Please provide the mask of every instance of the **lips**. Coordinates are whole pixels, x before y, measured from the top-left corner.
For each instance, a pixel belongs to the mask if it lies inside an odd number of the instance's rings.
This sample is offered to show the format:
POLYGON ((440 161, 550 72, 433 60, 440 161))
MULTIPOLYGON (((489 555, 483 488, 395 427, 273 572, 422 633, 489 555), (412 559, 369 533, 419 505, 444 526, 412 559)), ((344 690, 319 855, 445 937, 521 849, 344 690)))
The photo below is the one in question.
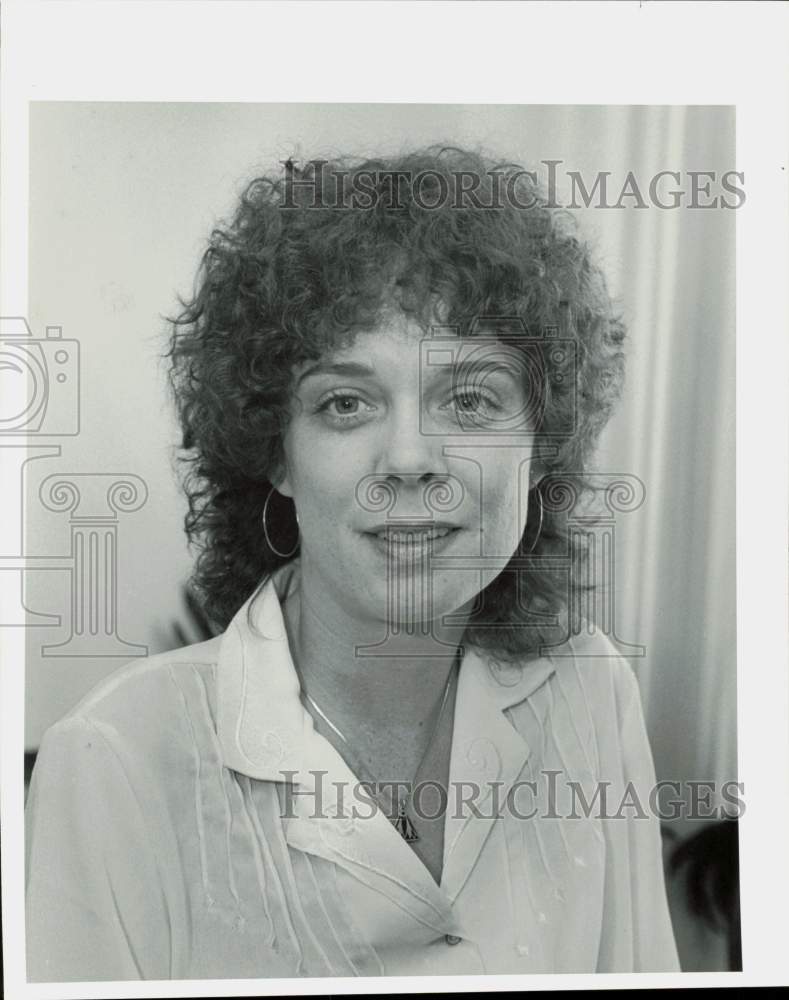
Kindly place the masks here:
POLYGON ((450 548, 461 532, 460 526, 448 524, 423 523, 419 524, 378 525, 377 530, 363 532, 363 536, 368 538, 373 549, 391 567, 393 562, 401 566, 415 568, 416 564, 440 555, 450 548))
POLYGON ((385 538, 396 541, 405 541, 409 540, 418 541, 441 538, 448 534, 452 529, 448 528, 414 529, 396 530, 388 529, 377 533, 377 537, 381 538, 385 538))
POLYGON ((423 544, 429 541, 436 541, 459 529, 457 525, 446 523, 438 524, 421 522, 419 523, 404 523, 379 525, 365 532, 367 534, 392 544, 423 544))

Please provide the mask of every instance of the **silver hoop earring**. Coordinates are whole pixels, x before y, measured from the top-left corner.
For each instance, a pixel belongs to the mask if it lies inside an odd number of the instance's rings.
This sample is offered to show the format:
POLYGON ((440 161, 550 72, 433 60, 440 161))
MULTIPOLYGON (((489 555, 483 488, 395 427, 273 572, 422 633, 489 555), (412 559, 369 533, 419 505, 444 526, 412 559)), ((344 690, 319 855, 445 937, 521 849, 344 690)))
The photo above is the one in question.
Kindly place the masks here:
POLYGON ((267 496, 264 505, 262 515, 262 525, 266 542, 268 546, 274 554, 281 558, 289 558, 294 555, 300 544, 300 533, 292 550, 287 553, 280 552, 273 544, 270 537, 267 526, 267 515, 269 502, 272 495, 275 491, 273 486, 267 496))
POLYGON ((540 507, 540 518, 537 532, 533 541, 530 547, 525 554, 528 555, 533 552, 542 531, 544 516, 544 507, 541 495, 537 484, 534 488, 540 507))

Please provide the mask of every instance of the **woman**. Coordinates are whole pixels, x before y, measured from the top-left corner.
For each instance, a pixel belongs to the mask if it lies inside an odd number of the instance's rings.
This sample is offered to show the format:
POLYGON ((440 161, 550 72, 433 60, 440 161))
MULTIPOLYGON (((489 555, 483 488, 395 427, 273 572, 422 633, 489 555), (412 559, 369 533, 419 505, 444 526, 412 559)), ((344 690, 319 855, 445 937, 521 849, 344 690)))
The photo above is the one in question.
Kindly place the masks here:
POLYGON ((283 174, 251 182, 228 225, 213 231, 193 296, 173 323, 169 357, 189 468, 187 533, 201 548, 194 579, 217 637, 122 668, 85 698, 43 741, 29 800, 28 958, 30 979, 56 980, 679 970, 663 882, 657 817, 616 807, 628 790, 646 803, 655 777, 634 674, 602 634, 570 627, 586 552, 567 526, 567 496, 584 488, 583 470, 621 388, 624 329, 614 313, 601 274, 568 217, 547 205, 532 174, 459 149, 430 149, 387 161, 286 163, 283 174))

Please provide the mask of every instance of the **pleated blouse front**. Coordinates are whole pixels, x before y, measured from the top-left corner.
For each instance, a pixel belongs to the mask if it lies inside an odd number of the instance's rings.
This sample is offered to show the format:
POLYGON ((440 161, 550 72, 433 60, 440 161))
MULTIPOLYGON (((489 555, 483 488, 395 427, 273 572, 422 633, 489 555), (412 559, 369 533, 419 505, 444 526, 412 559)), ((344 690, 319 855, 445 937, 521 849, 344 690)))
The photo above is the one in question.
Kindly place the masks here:
POLYGON ((36 981, 589 972, 680 971, 664 887, 658 819, 635 808, 616 809, 624 801, 648 803, 655 776, 635 675, 604 635, 586 635, 556 655, 505 667, 467 646, 458 681, 441 886, 381 812, 355 811, 329 790, 352 788, 358 780, 329 742, 317 733, 301 702, 280 606, 281 576, 247 601, 222 637, 136 662, 117 670, 44 735, 27 804, 27 977, 36 981), (604 781, 607 809, 589 808, 604 781))

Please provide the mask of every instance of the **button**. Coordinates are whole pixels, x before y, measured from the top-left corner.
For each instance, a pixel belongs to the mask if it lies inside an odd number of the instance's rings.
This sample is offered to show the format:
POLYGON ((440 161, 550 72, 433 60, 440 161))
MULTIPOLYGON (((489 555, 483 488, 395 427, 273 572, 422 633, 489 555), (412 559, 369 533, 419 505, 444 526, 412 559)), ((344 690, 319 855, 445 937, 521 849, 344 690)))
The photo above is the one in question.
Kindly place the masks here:
POLYGON ((445 939, 446 943, 451 946, 459 944, 461 941, 461 937, 450 934, 446 934, 445 939))

